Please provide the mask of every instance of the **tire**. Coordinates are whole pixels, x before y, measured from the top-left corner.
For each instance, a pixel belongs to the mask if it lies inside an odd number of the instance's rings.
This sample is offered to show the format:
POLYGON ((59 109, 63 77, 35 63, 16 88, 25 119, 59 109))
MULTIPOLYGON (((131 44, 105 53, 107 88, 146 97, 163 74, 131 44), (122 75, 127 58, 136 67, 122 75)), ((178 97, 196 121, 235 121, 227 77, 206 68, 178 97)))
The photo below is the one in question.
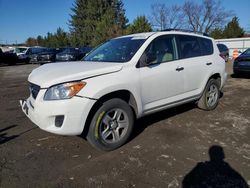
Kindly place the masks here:
POLYGON ((118 148, 127 142, 131 134, 133 129, 134 119, 134 115, 132 110, 130 106, 124 101, 120 99, 116 98, 104 102, 94 115, 91 121, 88 133, 87 134, 87 139, 91 145, 100 150, 107 151, 111 151, 118 148))
POLYGON ((210 79, 208 82, 202 95, 198 102, 198 107, 201 109, 209 111, 210 110, 214 110, 217 106, 219 101, 220 93, 219 87, 219 83, 218 81, 214 79, 210 79))

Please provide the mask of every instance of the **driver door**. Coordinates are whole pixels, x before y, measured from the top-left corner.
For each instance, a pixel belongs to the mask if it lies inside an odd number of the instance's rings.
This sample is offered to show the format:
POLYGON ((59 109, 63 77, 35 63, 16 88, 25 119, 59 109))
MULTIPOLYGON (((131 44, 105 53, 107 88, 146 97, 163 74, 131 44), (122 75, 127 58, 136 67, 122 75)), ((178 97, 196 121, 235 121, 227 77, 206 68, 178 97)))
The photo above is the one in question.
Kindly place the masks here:
POLYGON ((181 99, 181 95, 184 90, 184 80, 183 69, 182 65, 178 59, 175 37, 168 35, 166 36, 161 36, 153 40, 149 45, 143 54, 139 62, 146 62, 145 64, 141 63, 139 70, 140 74, 140 82, 141 96, 143 107, 144 113, 146 113, 165 106, 177 100, 181 99))

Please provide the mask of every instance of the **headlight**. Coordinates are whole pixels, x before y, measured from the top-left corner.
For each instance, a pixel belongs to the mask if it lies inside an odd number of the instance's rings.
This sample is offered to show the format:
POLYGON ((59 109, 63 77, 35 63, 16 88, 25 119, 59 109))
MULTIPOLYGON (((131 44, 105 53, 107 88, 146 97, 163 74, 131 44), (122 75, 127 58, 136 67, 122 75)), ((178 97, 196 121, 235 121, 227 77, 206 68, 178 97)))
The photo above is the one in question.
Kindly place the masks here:
POLYGON ((71 98, 77 94, 86 84, 86 82, 85 82, 79 81, 81 82, 76 82, 66 83, 50 87, 46 92, 44 98, 44 100, 54 100, 67 99, 71 98))
POLYGON ((69 59, 73 59, 75 57, 72 55, 67 55, 68 60, 69 59))

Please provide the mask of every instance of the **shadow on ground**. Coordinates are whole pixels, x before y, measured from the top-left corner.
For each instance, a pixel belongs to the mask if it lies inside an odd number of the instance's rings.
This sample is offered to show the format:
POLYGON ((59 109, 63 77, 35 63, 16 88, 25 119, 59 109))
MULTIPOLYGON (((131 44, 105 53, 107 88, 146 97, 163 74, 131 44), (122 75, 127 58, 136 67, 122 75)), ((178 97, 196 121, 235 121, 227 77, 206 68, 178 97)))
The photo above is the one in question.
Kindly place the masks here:
POLYGON ((131 139, 133 139, 142 133, 147 127, 152 125, 156 123, 174 116, 184 113, 197 107, 195 103, 189 103, 169 109, 152 114, 141 118, 137 120, 136 119, 134 130, 132 134, 131 139))
POLYGON ((34 127, 30 129, 29 129, 18 134, 10 135, 9 134, 7 131, 14 128, 18 126, 19 125, 12 125, 5 128, 1 129, 0 130, 0 145, 10 141, 32 130, 37 128, 38 127, 34 127))
POLYGON ((231 74, 231 78, 236 78, 236 79, 238 78, 241 79, 239 78, 244 79, 250 79, 250 73, 246 74, 248 73, 243 73, 241 74, 231 74))
POLYGON ((209 153, 210 161, 203 162, 199 162, 184 178, 182 184, 183 188, 238 188, 248 188, 248 186, 246 182, 240 174, 235 170, 226 162, 224 161, 225 157, 225 155, 222 147, 220 146, 215 145, 211 147, 210 146, 209 153))

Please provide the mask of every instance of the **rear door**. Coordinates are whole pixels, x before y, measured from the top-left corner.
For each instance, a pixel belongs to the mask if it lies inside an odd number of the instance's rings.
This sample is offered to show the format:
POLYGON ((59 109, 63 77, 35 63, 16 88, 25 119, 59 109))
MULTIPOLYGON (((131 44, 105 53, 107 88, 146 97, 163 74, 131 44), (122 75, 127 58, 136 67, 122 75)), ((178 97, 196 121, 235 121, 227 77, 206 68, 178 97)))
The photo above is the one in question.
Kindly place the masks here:
POLYGON ((203 87, 204 87, 204 83, 208 77, 212 69, 213 63, 213 45, 211 40, 209 39, 195 36, 183 35, 178 35, 177 40, 179 55, 185 69, 184 72, 184 92, 185 92, 187 96, 193 96, 201 94, 203 87))

